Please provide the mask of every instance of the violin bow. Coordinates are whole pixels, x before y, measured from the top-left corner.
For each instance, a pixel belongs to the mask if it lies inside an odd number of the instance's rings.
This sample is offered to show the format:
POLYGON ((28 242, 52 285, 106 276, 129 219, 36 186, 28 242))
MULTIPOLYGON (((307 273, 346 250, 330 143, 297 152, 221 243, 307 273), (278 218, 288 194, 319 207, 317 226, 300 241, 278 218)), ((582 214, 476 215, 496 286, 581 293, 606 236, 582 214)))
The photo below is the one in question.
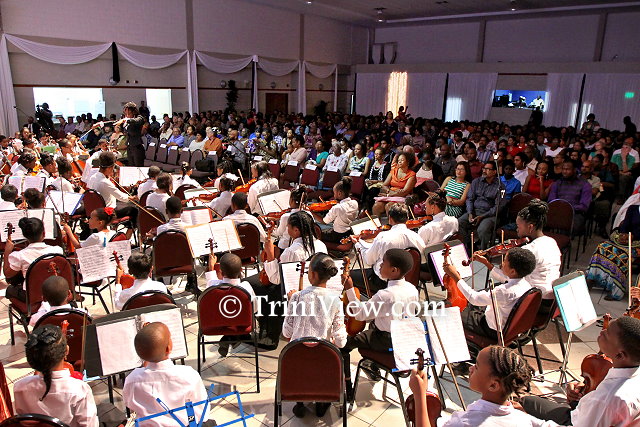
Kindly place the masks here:
MULTIPOLYGON (((165 223, 166 222, 155 215, 155 214, 145 209, 145 208, 135 201, 130 199, 131 203, 132 203, 137 207, 142 210, 146 212, 155 219, 161 223, 165 223)), ((125 193, 130 197, 134 197, 112 177, 110 177, 110 179, 119 189, 125 193)))
POLYGON ((471 247, 471 258, 470 262, 472 275, 471 279, 472 281, 472 289, 476 290, 475 289, 475 279, 473 263, 474 247, 474 232, 471 232, 470 236, 471 238, 471 243, 470 241, 471 247))
POLYGON ((489 288, 491 299, 493 309, 495 318, 496 325, 496 329, 498 333, 498 342, 500 346, 504 346, 504 339, 501 322, 501 317, 497 306, 497 302, 494 291, 495 285, 494 280, 490 278, 489 281, 489 288))
POLYGON ((362 272, 363 280, 367 294, 368 297, 371 297, 371 293, 368 278, 365 272, 364 261, 363 261, 361 252, 360 248, 356 245, 354 245, 354 247, 356 251, 356 259, 360 266, 361 272, 362 272))
POLYGON ((373 225, 374 225, 375 229, 377 229, 379 228, 372 217, 370 215, 366 209, 365 211, 364 211, 367 216, 373 225))
POLYGON ((433 316, 429 316, 431 321, 439 343, 442 351, 445 358, 446 364, 450 372, 458 395, 460 399, 463 410, 467 410, 466 404, 464 400, 458 383, 451 364, 449 360, 448 355, 440 335, 439 330, 433 316))
POLYGON ((633 305, 633 301, 631 296, 632 278, 632 259, 633 261, 632 254, 632 234, 630 231, 628 234, 628 304, 629 310, 633 305))

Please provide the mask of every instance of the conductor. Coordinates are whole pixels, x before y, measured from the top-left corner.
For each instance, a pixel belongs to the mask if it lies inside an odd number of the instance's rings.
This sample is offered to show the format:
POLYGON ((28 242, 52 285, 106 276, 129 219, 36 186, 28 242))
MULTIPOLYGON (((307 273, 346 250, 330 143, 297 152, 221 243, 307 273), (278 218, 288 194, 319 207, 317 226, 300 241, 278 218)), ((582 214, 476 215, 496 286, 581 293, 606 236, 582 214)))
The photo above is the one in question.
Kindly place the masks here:
POLYGON ((124 105, 123 112, 125 117, 121 120, 123 132, 127 135, 127 157, 129 166, 133 166, 140 167, 144 166, 144 157, 145 155, 142 138, 142 131, 145 120, 143 116, 139 113, 137 106, 134 102, 128 102, 124 105))

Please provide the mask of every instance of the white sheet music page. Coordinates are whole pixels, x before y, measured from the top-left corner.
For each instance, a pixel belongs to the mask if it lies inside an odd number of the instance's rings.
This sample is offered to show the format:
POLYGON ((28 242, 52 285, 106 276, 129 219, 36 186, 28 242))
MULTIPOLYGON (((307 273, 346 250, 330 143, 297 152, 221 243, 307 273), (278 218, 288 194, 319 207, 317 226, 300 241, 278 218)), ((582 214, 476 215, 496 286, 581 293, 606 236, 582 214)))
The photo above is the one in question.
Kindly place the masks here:
POLYGON ((25 217, 25 210, 17 210, 0 211, 0 235, 2 242, 6 242, 7 238, 8 225, 10 222, 13 227, 12 239, 13 241, 20 240, 24 239, 21 229, 18 227, 18 223, 21 218, 25 217))
POLYGON ((119 184, 125 187, 134 185, 140 181, 148 178, 148 171, 149 167, 138 167, 122 166, 119 170, 119 184))
POLYGON ((438 332, 448 356, 449 362, 453 363, 470 360, 470 356, 468 347, 464 332, 459 307, 448 307, 443 310, 439 310, 431 311, 427 312, 426 322, 433 353, 433 359, 436 364, 445 364, 446 360, 435 329, 433 322, 437 325, 438 332))
MULTIPOLYGON (((209 223, 210 233, 214 240, 214 252, 218 253, 231 251, 242 248, 242 247, 236 227, 235 223, 231 220, 213 221, 209 223)), ((207 249, 207 254, 209 253, 207 249)))
POLYGON ((207 207, 201 206, 203 207, 199 207, 184 209, 181 215, 181 219, 184 224, 191 225, 206 224, 212 221, 211 212, 207 207))
MULTIPOLYGON (((282 282, 284 285, 285 290, 285 294, 292 290, 299 291, 299 284, 301 264, 300 262, 291 262, 287 263, 281 263, 282 275, 282 282)), ((308 269, 309 263, 305 262, 304 272, 303 279, 303 289, 311 285, 308 279, 308 269)))
POLYGON ((104 279, 108 277, 115 276, 115 267, 112 268, 106 251, 102 246, 95 245, 82 248, 77 248, 76 251, 80 267, 80 271, 82 275, 82 283, 87 283, 104 279))
POLYGON ((134 343, 134 339, 137 333, 137 322, 135 318, 128 318, 117 322, 101 324, 96 325, 96 332, 98 340, 100 359, 104 376, 133 369, 142 366, 142 361, 138 356, 135 350, 134 343))
MULTIPOLYGON (((454 265, 462 278, 466 278, 471 277, 472 274, 471 265, 464 266, 461 261, 468 261, 466 250, 463 244, 458 244, 460 245, 451 246, 449 262, 454 265)), ((444 259, 442 251, 434 251, 429 254, 433 262, 441 282, 444 275, 443 266, 444 259)))
POLYGON ((73 215, 80 204, 83 197, 83 194, 72 192, 65 192, 54 190, 52 190, 47 193, 46 204, 46 208, 50 208, 62 213, 66 213, 70 215, 73 215))
POLYGON ((128 269, 127 262, 131 255, 131 243, 127 240, 108 242, 105 249, 106 255, 109 260, 109 267, 112 271, 111 275, 115 276, 117 266, 113 252, 117 252, 118 258, 125 273, 128 273, 128 269))
POLYGON ((289 208, 289 203, 291 191, 287 190, 283 190, 271 194, 263 195, 258 197, 258 202, 264 214, 279 212, 288 208, 289 208))
POLYGON ((173 345, 172 351, 169 357, 172 359, 182 358, 188 356, 188 352, 186 343, 185 331, 180 308, 176 308, 145 313, 140 315, 143 324, 155 322, 160 322, 166 325, 170 332, 173 345))
POLYGON ((412 370, 415 365, 410 361, 417 358, 416 350, 420 348, 424 351, 425 358, 430 358, 429 350, 426 338, 424 324, 418 317, 410 317, 400 320, 392 320, 391 325, 390 332, 392 340, 392 345, 396 368, 400 371, 412 370))
POLYGON ((55 218, 53 209, 46 209, 30 209, 25 212, 27 212, 26 216, 28 217, 40 219, 44 224, 45 230, 45 239, 55 239, 54 229, 55 231, 55 218))
POLYGON ((19 194, 23 194, 23 182, 25 177, 23 176, 9 176, 7 183, 13 185, 17 190, 19 194))
POLYGON ((25 176, 24 178, 22 192, 26 191, 29 188, 33 188, 43 193, 46 181, 46 178, 42 176, 25 176))
POLYGON ((554 286, 554 291, 556 298, 567 332, 574 332, 579 331, 587 327, 599 319, 590 296, 584 274, 571 279, 564 283, 554 286))
MULTIPOLYGON (((209 239, 212 238, 211 231, 208 224, 199 224, 185 227, 185 231, 191 250, 193 256, 198 257, 203 255, 207 255, 210 253, 209 246, 209 239)), ((217 246, 214 241, 214 251, 216 250, 217 246)))

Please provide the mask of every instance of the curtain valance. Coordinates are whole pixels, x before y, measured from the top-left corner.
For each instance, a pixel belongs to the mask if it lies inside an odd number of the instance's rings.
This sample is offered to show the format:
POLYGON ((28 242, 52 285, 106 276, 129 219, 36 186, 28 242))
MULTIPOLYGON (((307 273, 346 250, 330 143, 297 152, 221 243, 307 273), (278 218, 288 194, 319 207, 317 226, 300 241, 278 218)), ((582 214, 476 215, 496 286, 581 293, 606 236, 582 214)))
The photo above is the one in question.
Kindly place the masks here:
POLYGON ((88 62, 97 58, 107 51, 110 47, 112 43, 104 43, 95 45, 83 46, 66 46, 50 45, 32 41, 4 33, 7 40, 28 54, 40 60, 57 64, 70 65, 88 62))
POLYGON ((187 52, 186 50, 172 54, 150 54, 134 50, 126 47, 120 44, 116 44, 120 55, 129 62, 138 67, 148 69, 160 69, 168 67, 178 62, 187 52))

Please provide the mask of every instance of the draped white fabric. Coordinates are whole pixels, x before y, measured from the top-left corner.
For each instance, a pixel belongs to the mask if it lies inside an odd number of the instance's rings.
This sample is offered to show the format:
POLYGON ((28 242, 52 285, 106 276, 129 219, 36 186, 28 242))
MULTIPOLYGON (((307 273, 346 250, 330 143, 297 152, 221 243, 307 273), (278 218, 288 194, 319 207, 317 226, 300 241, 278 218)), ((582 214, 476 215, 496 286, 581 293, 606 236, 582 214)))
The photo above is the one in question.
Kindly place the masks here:
POLYGON ((11 136, 13 132, 18 130, 19 126, 16 110, 14 107, 15 103, 15 97, 7 47, 7 41, 4 33, 0 40, 0 134, 11 136))
POLYGON ((447 103, 445 115, 445 121, 464 120, 478 121, 485 120, 489 115, 494 91, 495 91, 497 79, 497 73, 450 73, 447 96, 447 103))
POLYGON ((640 74, 586 74, 582 108, 578 125, 580 127, 589 113, 594 113, 601 127, 614 130, 624 130, 623 117, 630 116, 633 123, 640 123, 640 103, 637 98, 640 94, 640 74))
POLYGON ((253 61, 252 64, 252 69, 254 81, 253 80, 252 97, 252 105, 256 112, 260 111, 259 110, 258 87, 257 61, 253 61))
POLYGON ((258 61, 257 55, 254 55, 236 59, 225 59, 214 57, 198 51, 194 51, 197 58, 204 67, 214 72, 224 74, 229 74, 238 72, 242 70, 252 63, 258 61))
POLYGON ((579 104, 583 75, 582 73, 548 73, 547 78, 546 98, 543 119, 544 126, 552 126, 561 127, 574 125, 579 104))
POLYGON ((126 47, 120 44, 116 44, 120 55, 129 62, 138 67, 148 69, 160 69, 168 67, 178 62, 187 52, 186 50, 175 54, 150 54, 134 50, 126 47))
POLYGON ((32 41, 7 34, 5 34, 7 40, 28 54, 40 60, 52 63, 59 64, 69 65, 85 63, 97 58, 107 51, 110 47, 112 43, 107 43, 85 46, 66 46, 50 45, 32 41))
POLYGON ((304 61, 300 61, 299 65, 298 78, 298 87, 297 92, 298 96, 297 103, 297 112, 301 113, 306 115, 306 69, 304 61))
POLYGON ((291 73, 299 67, 300 61, 295 61, 281 62, 273 61, 262 58, 258 58, 258 64, 263 71, 270 75, 277 76, 283 76, 291 73))
POLYGON ((333 107, 333 111, 338 111, 338 105, 337 107, 338 97, 338 68, 336 64, 334 79, 334 86, 333 107))
POLYGON ((305 68, 309 73, 318 78, 327 78, 336 72, 337 64, 318 65, 307 61, 304 61, 305 68))
POLYGON ((367 115, 376 114, 379 112, 384 112, 386 105, 387 91, 388 87, 389 73, 358 73, 356 87, 356 111, 360 114, 367 115))
POLYGON ((408 73, 407 90, 407 99, 406 103, 410 108, 410 112, 413 117, 436 118, 441 118, 443 105, 446 77, 446 73, 408 73))
POLYGON ((195 113, 199 111, 198 85, 197 74, 197 67, 196 60, 195 56, 193 52, 187 52, 187 82, 188 104, 189 110, 191 114, 195 113))

